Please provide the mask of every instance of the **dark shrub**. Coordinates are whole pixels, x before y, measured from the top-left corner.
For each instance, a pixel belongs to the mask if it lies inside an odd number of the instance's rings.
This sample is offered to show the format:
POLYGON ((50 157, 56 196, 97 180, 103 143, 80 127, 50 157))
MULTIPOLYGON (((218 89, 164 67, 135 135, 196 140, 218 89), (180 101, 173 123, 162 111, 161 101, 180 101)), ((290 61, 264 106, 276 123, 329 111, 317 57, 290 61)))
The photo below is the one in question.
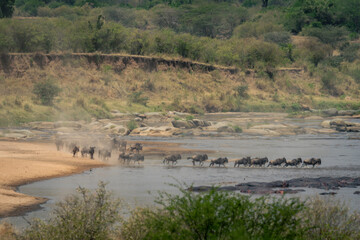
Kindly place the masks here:
POLYGON ((359 53, 360 45, 359 43, 355 43, 353 44, 349 44, 345 45, 342 51, 342 53, 341 55, 346 61, 351 62, 352 62, 359 58, 359 53))
POLYGON ((346 29, 341 27, 327 26, 328 27, 318 28, 305 28, 302 32, 304 35, 309 36, 317 37, 320 41, 326 44, 330 44, 331 46, 335 47, 340 43, 346 40, 349 33, 346 29))
POLYGON ((54 83, 50 80, 48 80, 46 81, 37 83, 34 85, 33 92, 40 100, 43 105, 52 105, 53 103, 53 99, 60 93, 61 89, 54 83))
POLYGON ((267 42, 272 42, 282 46, 284 46, 291 42, 291 37, 290 33, 286 32, 270 32, 265 34, 264 35, 264 40, 267 42))
POLYGON ((328 71, 324 73, 321 78, 321 81, 323 85, 323 89, 333 96, 339 96, 343 93, 337 87, 338 82, 339 82, 335 73, 331 71, 328 71))
POLYGON ((242 86, 238 86, 236 89, 236 93, 239 97, 244 98, 248 98, 249 96, 247 92, 248 90, 248 85, 240 85, 242 86))

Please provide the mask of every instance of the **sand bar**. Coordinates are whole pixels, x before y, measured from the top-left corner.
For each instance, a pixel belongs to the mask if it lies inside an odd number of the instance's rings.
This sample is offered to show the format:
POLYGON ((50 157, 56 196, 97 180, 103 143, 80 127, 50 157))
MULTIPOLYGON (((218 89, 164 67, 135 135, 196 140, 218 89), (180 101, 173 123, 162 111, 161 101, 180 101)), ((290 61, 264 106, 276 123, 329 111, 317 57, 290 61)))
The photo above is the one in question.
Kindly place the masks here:
POLYGON ((38 208, 40 204, 46 202, 48 199, 30 196, 16 192, 16 187, 22 185, 37 181, 79 173, 88 170, 92 168, 106 166, 103 162, 86 158, 77 157, 73 158, 71 153, 56 151, 54 143, 35 143, 11 141, 5 141, 0 139, 0 218, 5 217, 20 215, 28 211, 38 208))

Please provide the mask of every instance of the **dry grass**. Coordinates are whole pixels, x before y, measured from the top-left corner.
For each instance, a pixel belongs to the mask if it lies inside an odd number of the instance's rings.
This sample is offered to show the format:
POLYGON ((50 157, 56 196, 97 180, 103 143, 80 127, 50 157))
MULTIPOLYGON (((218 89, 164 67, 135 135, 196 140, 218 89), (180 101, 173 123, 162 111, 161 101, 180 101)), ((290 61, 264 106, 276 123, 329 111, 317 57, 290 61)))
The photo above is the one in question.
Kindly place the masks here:
MULTIPOLYGON (((308 71, 283 71, 276 73, 274 79, 270 79, 266 74, 250 72, 246 74, 241 71, 235 74, 231 74, 227 71, 216 70, 211 72, 195 71, 184 68, 162 65, 158 65, 156 71, 145 70, 143 64, 137 64, 134 60, 126 67, 122 61, 112 62, 108 59, 98 65, 82 57, 58 59, 39 64, 31 55, 14 55, 10 71, 6 73, 0 70, 0 115, 4 116, 10 112, 18 112, 14 115, 21 115, 19 122, 37 119, 77 119, 81 118, 88 120, 92 117, 108 117, 110 109, 116 109, 127 112, 165 111, 170 110, 195 111, 212 111, 261 110, 272 104, 278 106, 282 103, 291 104, 296 99, 303 99, 305 95, 307 99, 319 97, 333 99, 332 97, 322 90, 322 84, 320 80, 320 74, 312 73, 308 71), (53 81, 63 89, 54 102, 55 108, 40 106, 32 92, 33 84, 49 79, 53 81), (141 97, 148 99, 147 104, 143 105, 131 102, 130 95, 140 93, 141 97), (247 92, 250 98, 244 99, 238 98, 236 89, 240 86, 248 86, 247 92), (101 100, 102 104, 95 104, 93 98, 101 100)), ((336 73, 342 82, 337 87, 346 94, 346 98, 355 101, 359 99, 359 85, 351 77, 336 73)), ((271 107, 268 111, 281 110, 281 107, 271 107)), ((307 104, 311 106, 312 102, 307 100, 307 104)))
POLYGON ((13 240, 17 239, 16 237, 16 233, 14 227, 10 224, 6 222, 1 222, 0 225, 0 239, 3 240, 13 240))

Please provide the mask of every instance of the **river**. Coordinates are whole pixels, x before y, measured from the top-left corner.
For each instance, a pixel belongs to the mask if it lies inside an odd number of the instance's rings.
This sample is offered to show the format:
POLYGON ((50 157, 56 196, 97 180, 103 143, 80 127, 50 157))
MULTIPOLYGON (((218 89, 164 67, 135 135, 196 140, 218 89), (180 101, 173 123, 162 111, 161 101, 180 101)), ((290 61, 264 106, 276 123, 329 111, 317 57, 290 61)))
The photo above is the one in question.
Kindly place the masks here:
MULTIPOLYGON (((212 158, 225 156, 229 158, 239 158, 244 156, 259 157, 266 156, 270 159, 285 157, 289 159, 300 157, 304 159, 312 157, 318 157, 322 159, 322 165, 314 168, 305 167, 299 168, 290 167, 286 168, 234 168, 232 162, 225 167, 208 167, 209 163, 205 163, 203 167, 197 166, 193 167, 191 161, 186 159, 187 155, 183 157, 176 166, 164 166, 160 157, 153 156, 147 159, 140 165, 117 165, 92 170, 80 174, 37 182, 19 187, 19 192, 34 196, 45 197, 50 200, 39 210, 27 213, 24 217, 30 219, 35 217, 44 219, 48 217, 56 202, 60 201, 67 195, 73 193, 78 186, 95 189, 100 181, 108 182, 107 188, 113 192, 115 196, 121 198, 131 206, 152 205, 158 191, 164 191, 172 193, 178 193, 178 189, 170 185, 176 183, 198 186, 203 185, 233 185, 237 183, 252 181, 263 181, 286 180, 301 177, 319 177, 323 176, 338 177, 360 177, 360 141, 358 137, 353 138, 354 133, 337 133, 333 134, 304 135, 273 137, 245 136, 214 137, 200 138, 189 137, 169 138, 129 137, 130 140, 153 141, 163 141, 179 143, 185 148, 214 151, 208 158, 212 158)), ((324 197, 344 200, 352 210, 360 210, 360 195, 352 194, 358 189, 344 188, 336 191, 337 195, 324 197)), ((23 217, 12 217, 3 219, 20 228, 28 226, 23 217)), ((307 191, 290 196, 299 196, 303 198, 315 195, 325 190, 305 189, 307 191)), ((317 125, 320 123, 316 122, 301 122, 296 124, 305 125, 317 125)))

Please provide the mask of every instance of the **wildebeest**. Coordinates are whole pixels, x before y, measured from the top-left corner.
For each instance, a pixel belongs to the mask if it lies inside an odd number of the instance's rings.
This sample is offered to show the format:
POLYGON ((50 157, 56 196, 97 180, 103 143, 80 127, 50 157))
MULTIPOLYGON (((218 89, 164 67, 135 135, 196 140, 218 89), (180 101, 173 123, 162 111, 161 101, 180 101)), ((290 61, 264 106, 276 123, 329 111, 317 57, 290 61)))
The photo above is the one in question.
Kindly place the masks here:
POLYGON ((73 151, 72 149, 73 157, 75 157, 76 156, 80 149, 78 148, 80 147, 74 146, 73 151))
POLYGON ((89 148, 86 147, 82 148, 81 152, 81 156, 83 157, 85 156, 86 158, 89 153, 91 159, 93 159, 93 156, 95 152, 95 147, 91 147, 89 148))
POLYGON ((303 165, 312 165, 314 167, 316 165, 321 165, 321 159, 319 158, 309 158, 311 159, 306 159, 303 161, 303 165))
POLYGON ((268 162, 268 158, 266 157, 262 158, 255 158, 251 159, 250 164, 252 165, 256 165, 263 166, 268 162))
POLYGON ((93 158, 95 151, 95 147, 90 147, 89 152, 91 160, 92 159, 95 159, 93 158))
POLYGON ((242 165, 247 166, 245 165, 250 165, 251 159, 250 157, 244 157, 240 159, 235 159, 234 167, 236 167, 242 165))
POLYGON ((130 161, 132 156, 132 154, 123 152, 122 151, 119 155, 118 160, 123 160, 123 162, 128 161, 130 161))
POLYGON ((284 163, 286 163, 286 159, 284 156, 283 158, 279 158, 274 160, 269 161, 268 167, 271 166, 280 166, 284 163))
POLYGON ((126 149, 127 143, 126 141, 115 138, 113 138, 111 142, 111 148, 114 149, 121 151, 125 151, 126 149))
POLYGON ((100 149, 98 152, 98 156, 100 159, 107 160, 111 158, 111 150, 104 149, 100 149))
POLYGON ((214 164, 218 164, 219 166, 219 168, 222 164, 225 168, 225 163, 228 163, 228 159, 225 157, 223 158, 218 158, 214 160, 211 160, 211 162, 209 166, 210 167, 214 165, 214 164))
POLYGON ((77 147, 77 144, 73 142, 69 143, 67 143, 65 144, 70 152, 71 151, 73 150, 76 145, 77 147))
POLYGON ((200 165, 202 166, 204 161, 208 159, 208 158, 207 154, 199 154, 186 158, 188 159, 192 159, 193 165, 195 165, 195 162, 199 162, 199 166, 200 165))
POLYGON ((163 163, 166 164, 164 163, 169 164, 171 161, 173 165, 176 164, 177 164, 177 160, 181 159, 181 155, 179 154, 172 154, 174 155, 169 155, 164 157, 163 163))
POLYGON ((87 154, 89 154, 89 149, 86 147, 85 147, 81 149, 81 156, 84 157, 85 156, 86 158, 87 154))
POLYGON ((144 161, 144 155, 138 154, 133 154, 132 156, 131 154, 130 160, 133 160, 135 164, 135 162, 139 162, 137 163, 140 164, 140 161, 144 161))
POLYGON ((130 146, 130 150, 132 153, 135 149, 137 153, 143 149, 143 145, 140 143, 135 143, 135 145, 134 146, 130 146))
POLYGON ((302 163, 302 159, 300 158, 295 158, 297 159, 287 160, 286 161, 286 162, 284 166, 286 167, 289 166, 297 166, 302 163))

